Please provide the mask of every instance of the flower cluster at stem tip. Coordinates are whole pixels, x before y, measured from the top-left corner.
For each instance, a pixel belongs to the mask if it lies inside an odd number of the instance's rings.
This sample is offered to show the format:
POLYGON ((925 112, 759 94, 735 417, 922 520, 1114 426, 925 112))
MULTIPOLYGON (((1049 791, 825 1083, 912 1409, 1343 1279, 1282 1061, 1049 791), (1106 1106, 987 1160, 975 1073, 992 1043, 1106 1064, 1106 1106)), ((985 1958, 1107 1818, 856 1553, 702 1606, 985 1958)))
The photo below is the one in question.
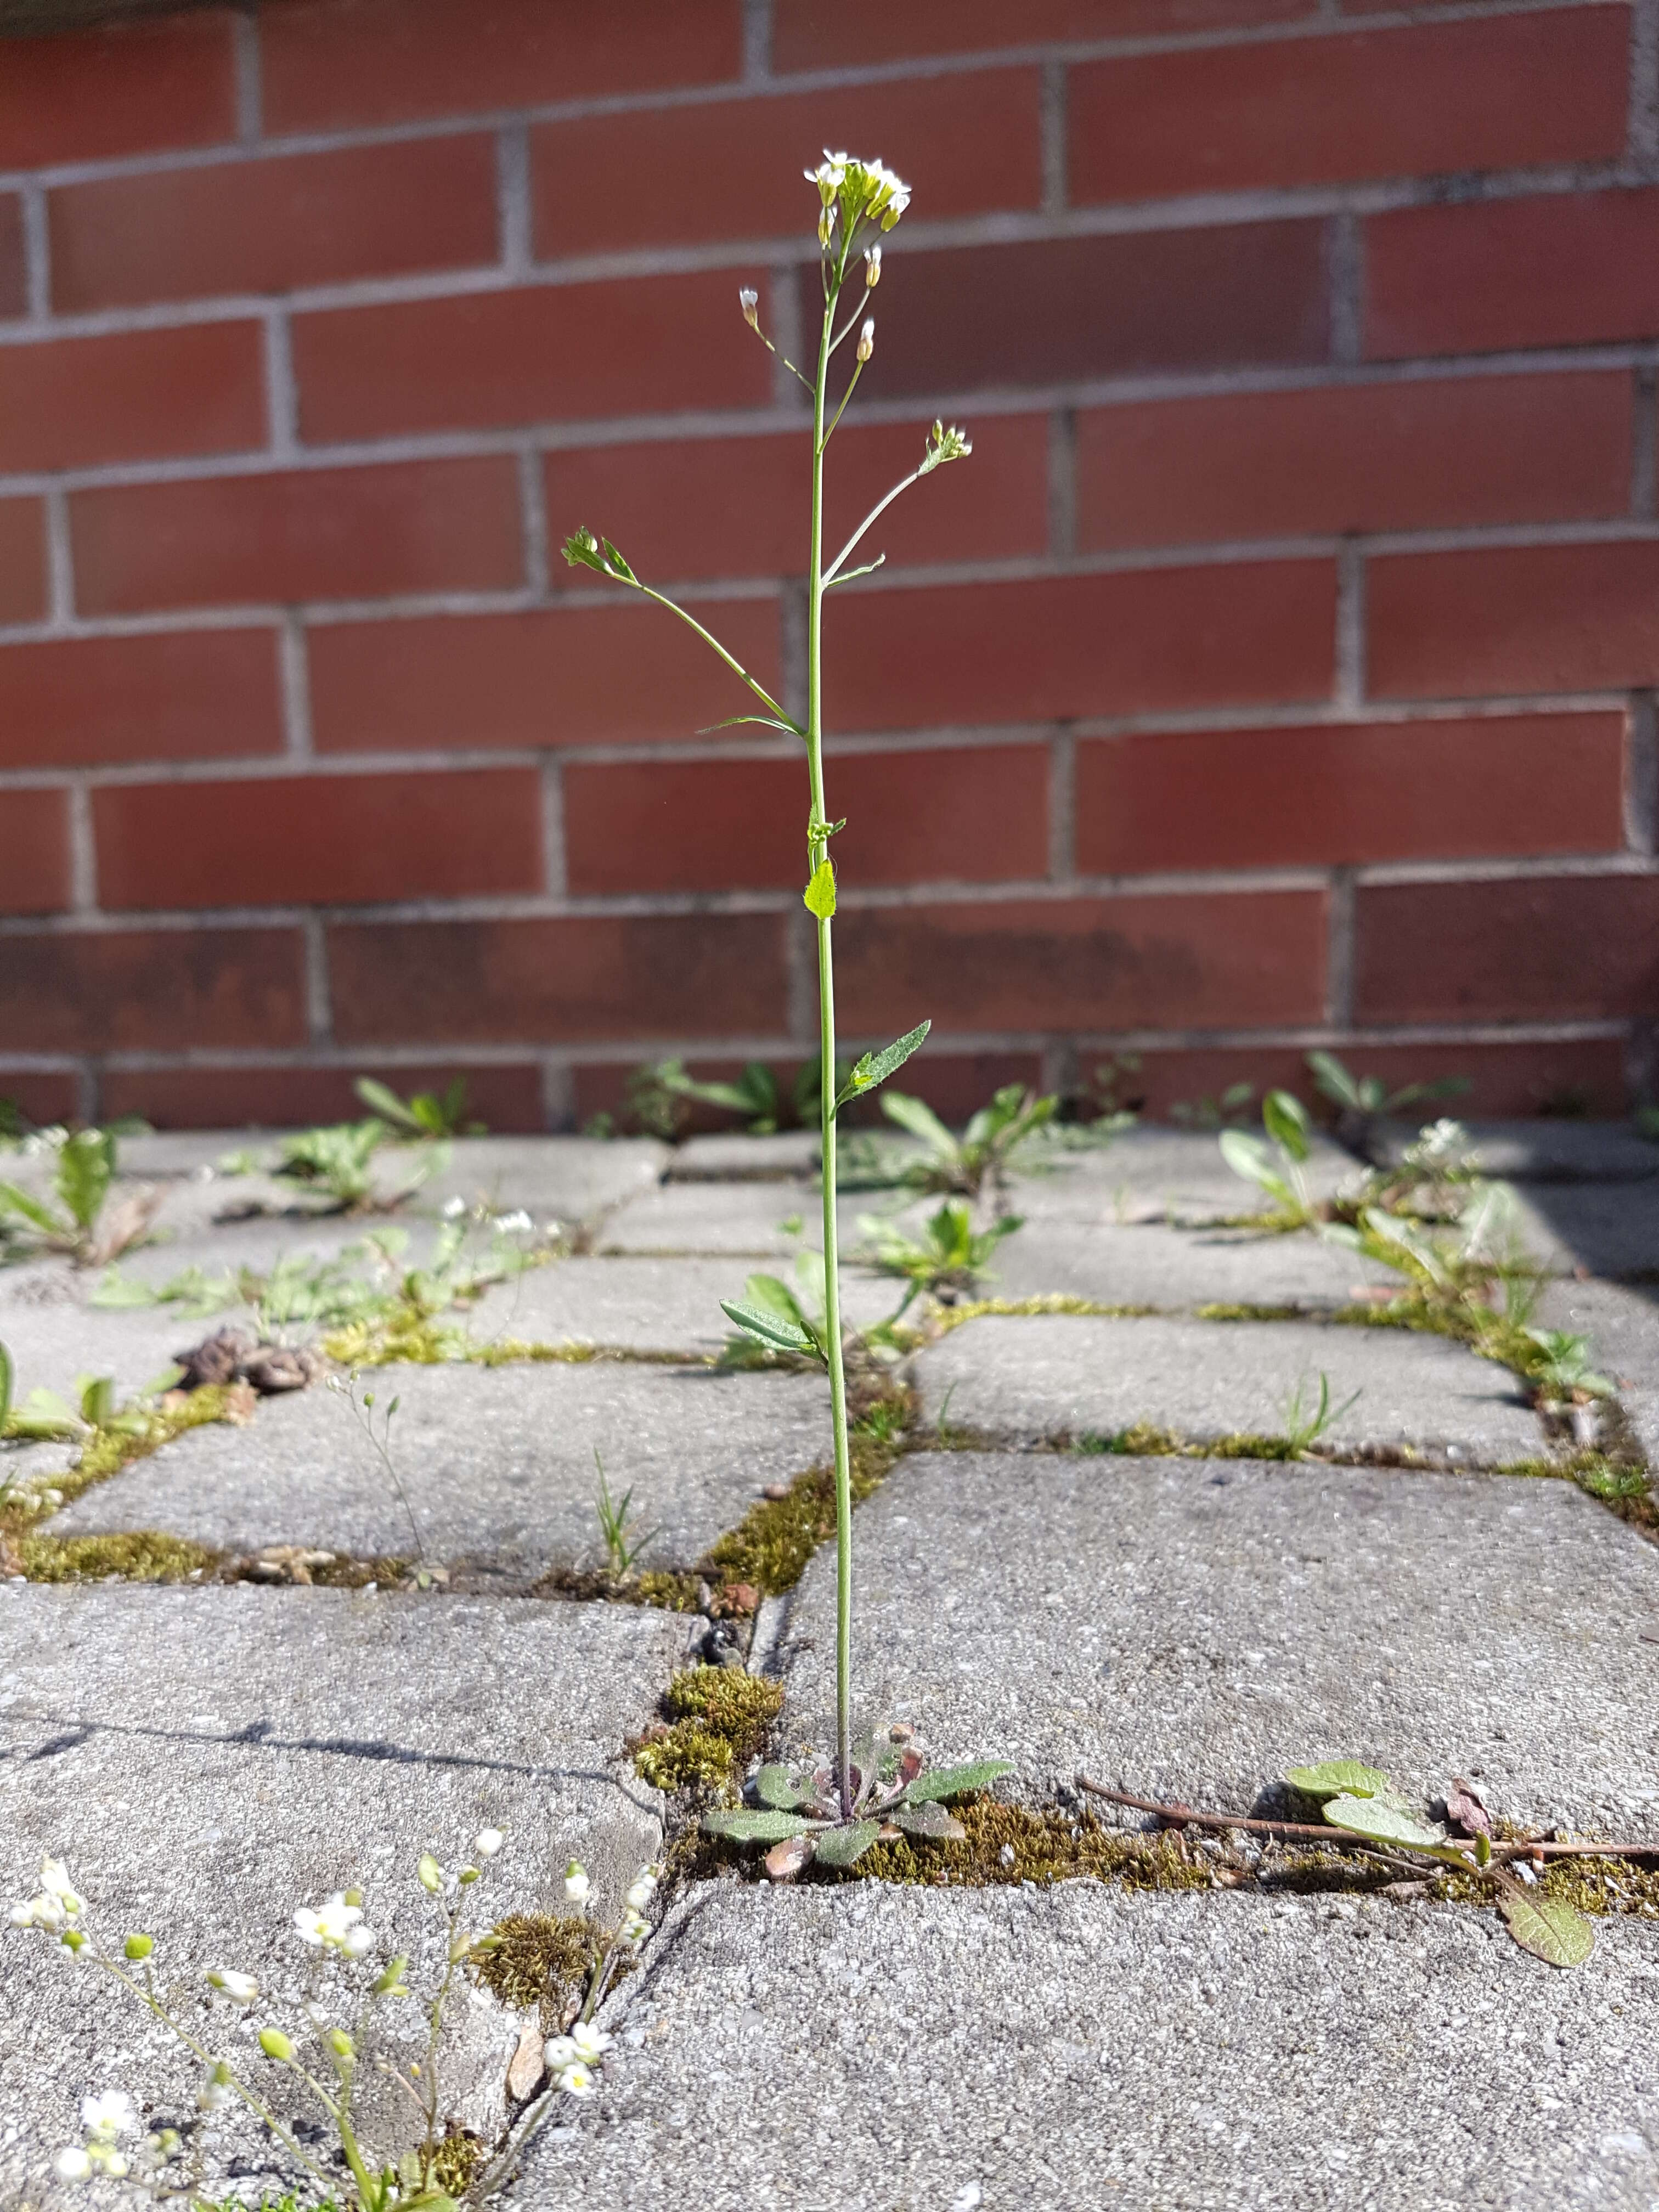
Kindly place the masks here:
MULTIPOLYGON (((565 2033, 547 2040, 544 2049, 544 2063, 556 2089, 577 2097, 592 2096, 599 2085, 593 2069, 614 2039, 583 2017, 565 2033)), ((624 1894, 624 1912, 615 1936, 616 1945, 632 1949, 643 1941, 651 1928, 647 1916, 660 1880, 660 1869, 654 1863, 641 1869, 624 1894)), ((572 1858, 565 1870, 564 1887, 568 1899, 580 1910, 585 1910, 591 1891, 591 1879, 581 1863, 572 1858)))
MULTIPOLYGON (((878 160, 866 161, 825 149, 823 161, 814 169, 804 172, 808 181, 817 185, 821 198, 819 240, 826 252, 833 245, 837 221, 841 222, 844 243, 850 246, 860 221, 878 222, 884 232, 893 229, 909 204, 911 189, 878 160)), ((879 255, 878 251, 872 274, 866 270, 866 282, 873 286, 879 276, 879 255)))

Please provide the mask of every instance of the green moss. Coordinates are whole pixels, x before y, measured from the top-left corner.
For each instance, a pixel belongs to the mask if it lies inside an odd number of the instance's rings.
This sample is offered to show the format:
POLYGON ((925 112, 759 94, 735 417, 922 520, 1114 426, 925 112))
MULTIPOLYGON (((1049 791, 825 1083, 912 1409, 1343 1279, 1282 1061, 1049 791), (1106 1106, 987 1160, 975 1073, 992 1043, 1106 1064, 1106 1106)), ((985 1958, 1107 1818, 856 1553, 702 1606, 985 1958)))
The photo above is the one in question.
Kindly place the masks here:
MULTIPOLYGON (((718 1540, 707 1556, 709 1568, 722 1580, 749 1584, 763 1596, 794 1588, 816 1548, 836 1534, 834 1468, 819 1467, 799 1475, 781 1498, 759 1500, 736 1527, 718 1540)), ((850 1440, 852 1497, 855 1506, 874 1493, 896 1462, 914 1407, 908 1394, 890 1386, 862 1409, 850 1440)))
POLYGON ((497 1923, 469 1954, 468 1966, 475 1979, 507 2006, 519 2010, 549 2000, 555 2008, 561 2006, 586 1982, 599 1959, 602 1940, 587 1919, 573 1915, 514 1912, 497 1923))
POLYGON ((31 1580, 54 1583, 93 1581, 115 1576, 138 1582, 178 1582, 204 1574, 218 1564, 221 1555, 198 1544, 158 1532, 146 1531, 58 1538, 46 1534, 25 1534, 17 1547, 22 1572, 31 1580))
POLYGON ((1293 1321, 1305 1317, 1306 1309, 1295 1304, 1266 1304, 1236 1302, 1221 1302, 1204 1304, 1194 1309, 1195 1318, 1212 1322, 1262 1322, 1293 1321))
POLYGON ((1156 1425, 1141 1423, 1109 1435, 1086 1434, 1079 1438, 1072 1449, 1085 1455, 1164 1456, 1176 1455, 1202 1459, 1288 1461, 1297 1456, 1296 1448, 1286 1437, 1249 1432, 1237 1432, 1213 1439, 1191 1440, 1156 1425))
POLYGON ((762 1749, 785 1700, 782 1685, 738 1668, 700 1666, 675 1674, 663 1701, 674 1725, 635 1750, 635 1769, 647 1782, 662 1790, 721 1788, 762 1749))
POLYGON ((1143 1304, 1104 1304, 1067 1293, 1042 1294, 1018 1300, 995 1298, 966 1301, 942 1311, 939 1316, 939 1331, 946 1334, 972 1319, 988 1316, 1028 1317, 1057 1314, 1111 1318, 1131 1318, 1154 1316, 1163 1310, 1157 1306, 1143 1304))
MULTIPOLYGON (((1131 1832, 1106 1828, 1090 1811, 1074 1816, 1060 1808, 1030 1809, 983 1796, 951 1808, 967 1833, 960 1842, 935 1842, 908 1837, 875 1844, 848 1870, 814 1869, 806 1879, 816 1883, 876 1880, 918 1886, 1012 1887, 1026 1882, 1046 1885, 1090 1876, 1134 1887, 1172 1891, 1210 1889, 1212 1881, 1207 1865, 1189 1856, 1179 1838, 1173 1833, 1131 1832)), ((710 1845, 729 1854, 732 1847, 710 1845)))
POLYGON ((434 2150, 430 2166, 430 2181, 454 2199, 461 2199, 486 2154, 488 2147, 480 2136, 452 2120, 434 2150))
POLYGON ((726 1738, 696 1721, 684 1719, 659 1737, 640 1747, 635 1755, 635 1771, 651 1786, 667 1791, 683 1789, 718 1789, 732 1779, 733 1748, 726 1738))
POLYGON ((619 1580, 601 1570, 556 1569, 533 1586, 531 1595, 649 1607, 677 1613, 690 1613, 700 1610, 703 1578, 694 1573, 672 1570, 646 1571, 619 1580))
POLYGON ((343 1366, 362 1368, 396 1364, 471 1364, 489 1368, 523 1364, 583 1364, 602 1360, 647 1365, 703 1366, 712 1364, 704 1355, 596 1345, 584 1341, 547 1342, 506 1338, 475 1344, 462 1328, 411 1310, 393 1318, 350 1323, 329 1334, 321 1341, 326 1357, 343 1366))
POLYGON ((190 1393, 169 1392, 149 1411, 123 1414, 108 1426, 94 1431, 72 1469, 53 1480, 66 1502, 191 1429, 226 1419, 246 1419, 251 1404, 246 1385, 205 1388, 190 1393))

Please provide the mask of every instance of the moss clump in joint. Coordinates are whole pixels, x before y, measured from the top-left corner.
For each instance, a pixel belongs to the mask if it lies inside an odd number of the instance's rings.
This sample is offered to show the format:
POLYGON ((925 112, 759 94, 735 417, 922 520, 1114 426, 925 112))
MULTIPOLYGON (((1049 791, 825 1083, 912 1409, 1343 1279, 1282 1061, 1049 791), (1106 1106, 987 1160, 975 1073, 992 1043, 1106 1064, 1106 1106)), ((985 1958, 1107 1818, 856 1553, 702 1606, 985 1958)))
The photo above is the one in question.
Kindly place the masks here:
POLYGON ((31 1580, 52 1583, 100 1581, 112 1577, 145 1583, 174 1583, 203 1577, 219 1565, 221 1555, 196 1543, 151 1530, 57 1538, 47 1534, 26 1534, 17 1547, 22 1572, 31 1580))
POLYGON ((520 1912, 507 1915, 475 1944, 468 1956, 468 1966, 475 1979, 504 2004, 518 2010, 541 2004, 551 2013, 559 2013, 598 1965, 603 1940, 587 1920, 577 1916, 520 1912))
POLYGON ((636 1749, 635 1768, 644 1780, 659 1789, 720 1789, 762 1749, 784 1702, 783 1686, 736 1668, 699 1666, 674 1674, 664 1700, 673 1725, 636 1749))

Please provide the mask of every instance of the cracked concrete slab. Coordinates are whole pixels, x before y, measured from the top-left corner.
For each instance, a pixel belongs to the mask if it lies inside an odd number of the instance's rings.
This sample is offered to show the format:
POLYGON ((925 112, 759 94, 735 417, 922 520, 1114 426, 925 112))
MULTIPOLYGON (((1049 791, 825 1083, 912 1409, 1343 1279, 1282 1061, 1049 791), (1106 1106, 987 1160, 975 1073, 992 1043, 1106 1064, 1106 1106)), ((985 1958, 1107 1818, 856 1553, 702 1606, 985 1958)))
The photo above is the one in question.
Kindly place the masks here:
POLYGON ((1618 1384, 1620 1402, 1650 1465, 1659 1469, 1659 1283, 1644 1289, 1594 1281, 1564 1280, 1546 1285, 1534 1319, 1536 1325, 1589 1336, 1591 1365, 1618 1384))
POLYGON ((1638 1182, 1543 1182, 1515 1187, 1520 1241, 1554 1273, 1625 1278, 1659 1285, 1659 1179, 1638 1182))
MULTIPOLYGON (((723 1255, 771 1259, 789 1255, 804 1243, 817 1249, 822 1246, 822 1196, 810 1182, 755 1182, 736 1183, 671 1182, 620 1207, 607 1218, 596 1236, 595 1249, 602 1254, 723 1255)), ((908 1227, 938 1208, 939 1198, 919 1201, 906 1193, 883 1190, 842 1194, 837 1215, 842 1248, 850 1255, 861 1240, 859 1221, 863 1215, 894 1216, 908 1227)))
MULTIPOLYGON (((1144 1126, 1124 1131, 1101 1146, 1068 1152, 1057 1146, 1029 1153, 1030 1164, 1006 1179, 1006 1207, 1030 1220, 1058 1220, 1080 1225, 1164 1220, 1208 1223, 1270 1211, 1271 1202, 1259 1187, 1234 1175, 1223 1159, 1216 1134, 1144 1126)), ((1364 1172, 1350 1154, 1328 1138, 1316 1133, 1304 1171, 1312 1197, 1325 1198, 1364 1172)))
POLYGON ((531 2212, 659 2212, 685 2204, 691 2175, 700 2212, 818 2212, 825 2204, 1092 2212, 1119 2204, 1204 2212, 1326 2212, 1335 2204, 1388 2204, 1390 2212, 1649 2212, 1659 2192, 1659 2068, 1648 2026, 1659 1990, 1659 1932, 1652 1923, 1603 1924, 1595 1960, 1578 1973, 1555 1973, 1517 1951, 1489 1911, 1236 1895, 1168 1896, 1072 1884, 1044 1891, 902 1890, 866 1884, 800 1889, 720 1886, 696 1892, 647 1969, 606 2015, 619 2033, 602 2097, 533 2148, 519 2195, 531 2212))
MULTIPOLYGON (((659 1844, 661 1801, 631 1774, 622 1741, 645 1724, 686 1640, 684 1620, 646 1609, 241 1587, 83 1589, 0 1586, 0 1856, 11 1897, 27 1894, 43 1854, 64 1858, 106 1941, 140 1929, 155 1939, 155 1968, 191 2027, 234 2055, 288 2114, 300 2110, 277 2072, 252 2047, 258 2027, 277 2023, 300 2040, 307 1994, 349 2026, 363 1989, 394 1950, 414 1954, 411 1985, 428 1990, 441 1967, 441 1922, 414 1878, 421 1851, 456 1867, 480 1826, 501 1826, 509 1840, 475 1894, 483 1927, 506 1911, 558 1909, 566 1859, 582 1857, 605 1911, 659 1844), (379 1942, 366 1966, 328 1966, 295 1935, 293 1909, 358 1884, 379 1942), (227 1965, 256 1975, 263 1995, 246 2015, 207 1996, 202 1972, 227 1965)), ((40 2205, 64 2197, 46 2171, 52 2151, 76 2139, 80 2097, 118 2087, 145 2108, 147 2125, 194 2120, 201 2067, 131 2002, 40 1935, 0 1932, 9 1997, 0 2033, 0 2106, 17 2124, 0 2145, 0 2195, 40 2205)), ((463 1991, 443 2075, 472 2124, 494 2127, 519 2021, 480 1991, 463 1991)), ((209 2197, 241 2168, 244 2191, 280 2196, 295 2177, 233 2110, 207 2123, 209 2197)), ((390 2047, 416 2055, 424 2029, 413 2002, 386 2008, 390 2047)))
MULTIPOLYGON (((632 1488, 637 1534, 659 1531, 641 1556, 642 1566, 690 1566, 750 1507, 762 1488, 825 1461, 830 1448, 828 1391, 817 1376, 594 1363, 390 1367, 367 1372, 360 1387, 375 1393, 377 1419, 396 1398, 390 1449, 427 1561, 522 1585, 555 1567, 602 1567, 605 1558, 594 1504, 599 1453, 614 1498, 632 1488)), ((197 1428, 90 1491, 45 1526, 52 1535, 151 1528, 237 1553, 293 1543, 360 1556, 410 1558, 415 1544, 399 1493, 339 1394, 318 1388, 264 1402, 250 1425, 197 1428)))
MULTIPOLYGON (((644 1255, 567 1259, 527 1273, 490 1291, 472 1311, 468 1324, 471 1339, 480 1345, 507 1337, 543 1343, 582 1342, 638 1349, 718 1352, 733 1330, 721 1310, 721 1300, 741 1301, 748 1273, 776 1272, 791 1285, 794 1279, 787 1261, 759 1267, 733 1258, 658 1259, 644 1255)), ((890 1278, 872 1276, 844 1267, 842 1279, 842 1312, 848 1326, 863 1328, 893 1315, 905 1287, 890 1278)))
MULTIPOLYGON (((1644 1139, 1630 1123, 1543 1118, 1462 1122, 1481 1170, 1490 1177, 1526 1182, 1637 1182, 1659 1176, 1659 1145, 1644 1139)), ((1398 1121, 1379 1126, 1375 1145, 1377 1158, 1395 1164, 1420 1133, 1418 1123, 1398 1121)))
MULTIPOLYGON (((854 1523, 854 1680, 861 1711, 910 1720, 945 1759, 1009 1757, 1021 1793, 1046 1798, 1084 1768, 1109 1788, 1244 1811, 1292 1765, 1340 1755, 1361 1758, 1425 1796, 1459 1774, 1478 1781, 1494 1811, 1523 1823, 1659 1838, 1659 1645, 1643 1639, 1659 1612, 1659 1549, 1565 1481, 1196 1460, 939 1452, 905 1458, 854 1523)), ((829 1547, 814 1556, 797 1592, 781 1642, 793 1729, 821 1743, 834 1706, 835 1560, 829 1547)))
POLYGON ((999 1246, 986 1273, 987 1293, 1011 1298, 1058 1292, 1103 1304, 1139 1304, 1184 1309, 1208 1303, 1302 1305, 1328 1309, 1346 1304, 1368 1285, 1399 1279, 1352 1253, 1306 1233, 1279 1235, 1219 1229, 1183 1229, 1155 1223, 1076 1222, 1037 1218, 999 1246))
POLYGON ((924 1419, 936 1421, 946 1400, 951 1424, 1013 1439, 1113 1435, 1137 1423, 1151 1423, 1197 1441, 1239 1433, 1283 1435, 1291 1425, 1298 1389, 1304 1418, 1316 1406, 1322 1374, 1328 1377, 1330 1418, 1320 1443, 1341 1450, 1416 1454, 1488 1467, 1540 1455, 1544 1434, 1514 1375, 1449 1339, 1400 1329, 1306 1322, 1206 1322, 1176 1316, 980 1316, 919 1353, 913 1365, 924 1419))

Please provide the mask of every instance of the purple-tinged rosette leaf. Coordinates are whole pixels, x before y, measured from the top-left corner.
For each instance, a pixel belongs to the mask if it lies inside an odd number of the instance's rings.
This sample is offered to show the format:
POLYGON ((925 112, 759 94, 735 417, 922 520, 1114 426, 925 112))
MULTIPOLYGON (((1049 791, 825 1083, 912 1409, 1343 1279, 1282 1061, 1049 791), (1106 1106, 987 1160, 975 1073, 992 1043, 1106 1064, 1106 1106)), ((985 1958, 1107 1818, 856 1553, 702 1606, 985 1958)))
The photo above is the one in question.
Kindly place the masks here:
POLYGON ((850 1868, 878 1839, 880 1824, 873 1819, 822 1830, 814 1838, 817 1862, 833 1868, 850 1868))
POLYGON ((812 1833, 804 1833, 777 1843, 766 1853, 764 1863, 767 1873, 774 1881, 792 1881, 805 1869, 816 1854, 816 1838, 812 1833))
POLYGON ((902 1805, 895 1812, 893 1818, 898 1827, 911 1835, 941 1841, 957 1841, 965 1838, 966 1832, 962 1824, 939 1802, 925 1802, 921 1803, 902 1805))
POLYGON ((800 1809, 804 1796, 790 1770, 781 1764, 769 1764, 762 1766, 755 1777, 753 1785, 755 1795, 764 1807, 791 1811, 800 1809))
POLYGON ((989 1787, 990 1783, 1014 1771, 1012 1761, 992 1759, 924 1773, 908 1785, 902 1795, 905 1802, 911 1805, 943 1802, 989 1787))
POLYGON ((716 1811, 704 1815, 701 1825, 705 1833, 744 1843, 776 1843, 808 1832, 815 1824, 792 1813, 779 1809, 741 1809, 716 1811))

